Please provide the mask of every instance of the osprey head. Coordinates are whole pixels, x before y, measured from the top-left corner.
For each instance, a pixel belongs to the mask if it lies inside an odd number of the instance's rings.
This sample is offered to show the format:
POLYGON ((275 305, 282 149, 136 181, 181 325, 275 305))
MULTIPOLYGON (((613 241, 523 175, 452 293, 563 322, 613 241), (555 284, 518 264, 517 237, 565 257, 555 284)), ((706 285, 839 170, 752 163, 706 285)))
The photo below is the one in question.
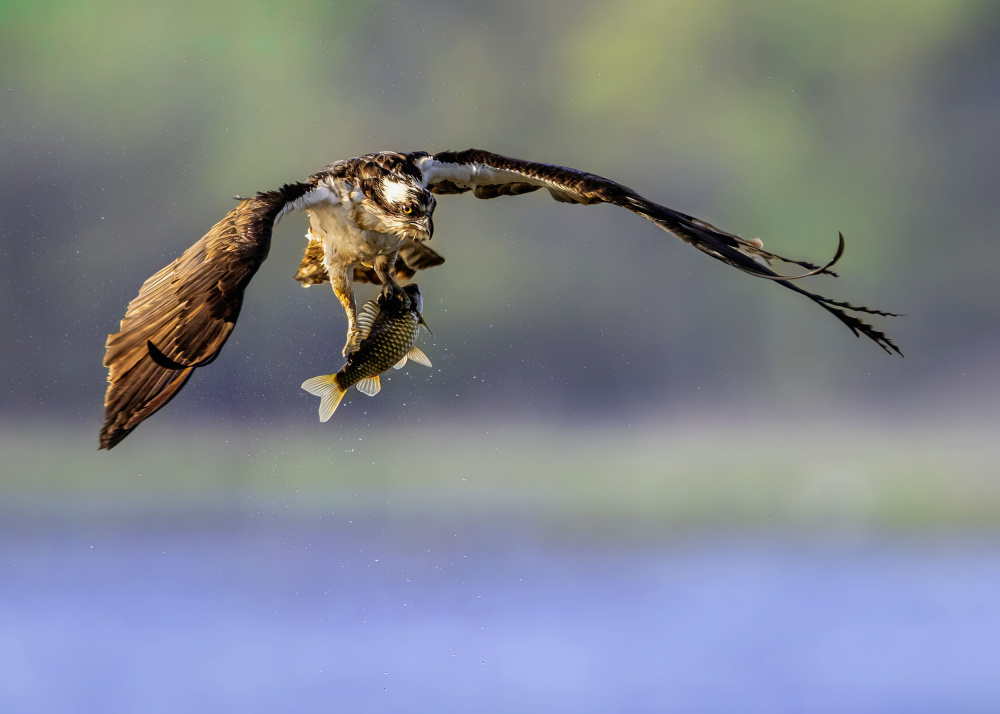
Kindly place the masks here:
POLYGON ((403 172, 387 172, 372 184, 369 197, 376 206, 380 220, 380 230, 387 233, 395 233, 401 237, 421 241, 431 238, 433 233, 432 214, 436 205, 436 200, 432 193, 415 177, 403 172))

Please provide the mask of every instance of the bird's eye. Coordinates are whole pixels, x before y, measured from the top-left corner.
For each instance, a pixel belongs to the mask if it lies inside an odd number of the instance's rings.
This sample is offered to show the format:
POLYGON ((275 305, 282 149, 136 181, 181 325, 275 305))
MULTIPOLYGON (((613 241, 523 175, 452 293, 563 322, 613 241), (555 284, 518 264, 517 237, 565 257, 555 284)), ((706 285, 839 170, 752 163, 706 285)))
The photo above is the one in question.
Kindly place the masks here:
POLYGON ((403 210, 403 213, 408 215, 413 213, 413 207, 409 205, 405 205, 402 210, 403 210))

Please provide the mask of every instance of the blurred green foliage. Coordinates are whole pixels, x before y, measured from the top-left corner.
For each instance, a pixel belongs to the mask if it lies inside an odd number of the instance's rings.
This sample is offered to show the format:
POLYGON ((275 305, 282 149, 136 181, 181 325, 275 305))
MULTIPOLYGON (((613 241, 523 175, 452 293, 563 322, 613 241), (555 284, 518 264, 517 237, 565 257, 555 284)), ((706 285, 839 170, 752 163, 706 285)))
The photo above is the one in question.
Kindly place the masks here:
MULTIPOLYGON (((425 349, 439 368, 430 377, 405 374, 368 407, 375 416, 396 413, 403 401, 441 409, 565 420, 748 402, 777 411, 801 404, 879 405, 890 421, 896 409, 932 412, 937 399, 989 403, 996 393, 998 217, 1000 16, 995 1, 940 0, 821 3, 785 0, 684 2, 355 2, 213 3, 57 2, 0 3, 0 282, 4 429, 27 417, 68 419, 96 431, 102 415, 103 344, 143 280, 203 234, 231 205, 231 198, 300 178, 339 158, 382 149, 461 149, 469 146, 582 168, 614 178, 652 198, 791 255, 820 260, 834 250, 837 230, 849 241, 841 278, 814 284, 824 294, 908 314, 906 318, 878 320, 908 356, 890 360, 804 300, 717 264, 639 219, 608 207, 564 207, 537 195, 481 203, 465 196, 441 199, 434 245, 449 261, 420 277, 435 338, 425 349)), ((304 222, 293 214, 277 229, 271 257, 251 286, 240 324, 218 363, 198 373, 179 398, 129 439, 184 421, 259 419, 275 428, 312 423, 315 405, 297 387, 304 377, 335 369, 345 321, 327 289, 301 290, 290 278, 299 261, 304 222)))
POLYGON ((990 532, 1000 516, 1000 483, 995 474, 996 446, 982 447, 990 429, 940 431, 920 421, 890 431, 877 419, 840 420, 834 425, 789 421, 760 424, 735 420, 647 420, 642 424, 555 426, 550 422, 468 422, 440 415, 434 425, 378 424, 344 427, 329 435, 320 430, 259 430, 246 425, 198 430, 160 429, 116 450, 113 457, 92 450, 91 434, 20 427, 0 435, 6 470, 0 518, 8 524, 48 523, 54 517, 92 523, 173 519, 202 514, 210 520, 253 515, 276 521, 313 516, 446 524, 512 522, 573 537, 667 539, 699 531, 830 532, 852 535, 927 530, 990 532))

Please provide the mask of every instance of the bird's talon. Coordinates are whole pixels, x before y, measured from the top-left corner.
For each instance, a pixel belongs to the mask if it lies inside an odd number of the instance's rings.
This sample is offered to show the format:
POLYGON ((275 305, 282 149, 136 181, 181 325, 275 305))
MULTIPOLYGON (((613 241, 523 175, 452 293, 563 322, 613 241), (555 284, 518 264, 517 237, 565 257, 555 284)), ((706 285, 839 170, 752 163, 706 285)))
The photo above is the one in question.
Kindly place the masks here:
POLYGON ((399 300, 402 311, 407 311, 411 309, 411 301, 409 296, 405 290, 397 284, 390 283, 385 285, 379 297, 379 301, 383 306, 393 300, 399 300))

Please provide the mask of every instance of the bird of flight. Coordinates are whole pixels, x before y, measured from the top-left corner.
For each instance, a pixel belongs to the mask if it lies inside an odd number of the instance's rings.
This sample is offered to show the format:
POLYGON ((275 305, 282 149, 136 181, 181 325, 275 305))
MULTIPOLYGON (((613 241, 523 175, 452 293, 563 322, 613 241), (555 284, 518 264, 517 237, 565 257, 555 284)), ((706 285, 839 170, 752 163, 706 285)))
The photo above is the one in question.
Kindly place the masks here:
POLYGON ((636 213, 711 256, 756 277, 771 280, 814 301, 859 336, 864 335, 890 353, 902 354, 889 338, 856 315, 862 313, 887 316, 894 314, 830 299, 799 287, 793 281, 810 275, 827 274, 843 252, 843 235, 834 258, 822 266, 786 258, 764 250, 760 240, 747 240, 691 216, 650 201, 629 188, 601 176, 560 166, 514 159, 471 148, 461 152, 383 152, 335 162, 307 179, 245 199, 181 256, 148 279, 129 304, 119 332, 108 336, 104 364, 109 370, 100 448, 110 449, 175 396, 196 369, 215 360, 239 317, 245 288, 268 254, 273 227, 289 211, 304 210, 309 216, 308 247, 295 279, 307 285, 329 282, 347 314, 348 328, 345 357, 356 351, 365 334, 359 327, 353 288, 354 281, 382 284, 386 293, 406 302, 408 294, 398 284, 420 270, 442 264, 445 260, 423 243, 432 237, 436 195, 469 193, 485 199, 546 189, 557 202, 584 204, 609 203, 636 213), (776 261, 804 268, 795 275, 781 275, 770 267, 776 261))

